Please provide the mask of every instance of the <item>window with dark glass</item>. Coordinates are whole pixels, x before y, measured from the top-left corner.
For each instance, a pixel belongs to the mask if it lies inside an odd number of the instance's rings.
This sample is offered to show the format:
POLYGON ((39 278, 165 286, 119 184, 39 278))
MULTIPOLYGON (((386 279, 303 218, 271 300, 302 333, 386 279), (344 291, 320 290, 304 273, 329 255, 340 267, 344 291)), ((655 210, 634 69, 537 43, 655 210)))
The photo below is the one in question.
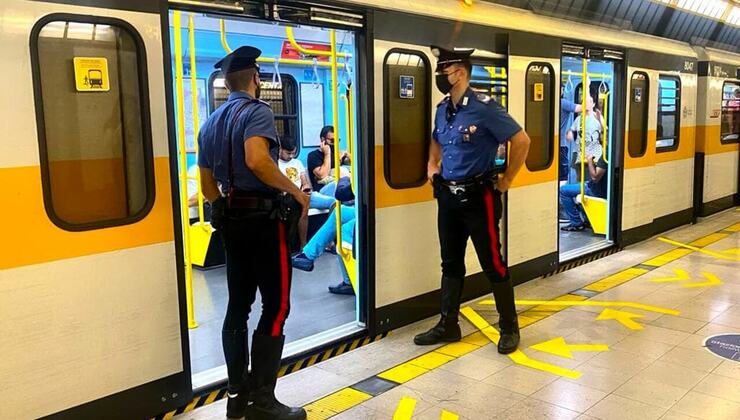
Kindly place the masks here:
POLYGON ((656 149, 658 152, 676 150, 680 139, 680 114, 681 110, 680 101, 680 78, 673 76, 665 76, 661 75, 659 78, 658 112, 656 149))
POLYGON ((131 223, 144 217, 151 207, 154 197, 152 151, 147 98, 146 60, 142 41, 133 28, 121 20, 80 16, 70 20, 69 14, 57 19, 52 15, 38 22, 32 31, 31 42, 43 188, 47 214, 56 225, 69 230, 83 230, 131 223))
POLYGON ((732 143, 738 143, 740 135, 740 83, 736 82, 726 82, 723 84, 722 95, 720 133, 721 142, 725 144, 732 143))
POLYGON ((647 149, 647 132, 649 102, 649 79, 646 73, 636 72, 632 76, 629 94, 628 147, 628 152, 631 157, 640 157, 644 155, 647 149))
MULTIPOLYGON (((290 75, 281 73, 279 80, 273 78, 273 73, 260 73, 261 84, 260 89, 260 99, 270 104, 274 115, 277 132, 280 137, 287 136, 292 137, 299 149, 301 143, 297 129, 298 119, 297 108, 298 104, 297 81, 290 75)), ((210 93, 210 112, 212 112, 227 100, 229 92, 225 85, 224 79, 220 71, 215 71, 209 79, 210 93)))
POLYGON ((549 64, 543 63, 531 63, 527 69, 526 78, 525 129, 531 140, 531 144, 526 161, 526 165, 529 170, 541 170, 549 167, 553 157, 553 138, 554 126, 552 96, 553 82, 553 70, 549 64))
POLYGON ((389 186, 396 189, 420 186, 426 181, 426 174, 431 123, 430 65, 426 56, 421 52, 409 50, 391 49, 386 56, 383 64, 384 88, 384 145, 385 179, 389 186))

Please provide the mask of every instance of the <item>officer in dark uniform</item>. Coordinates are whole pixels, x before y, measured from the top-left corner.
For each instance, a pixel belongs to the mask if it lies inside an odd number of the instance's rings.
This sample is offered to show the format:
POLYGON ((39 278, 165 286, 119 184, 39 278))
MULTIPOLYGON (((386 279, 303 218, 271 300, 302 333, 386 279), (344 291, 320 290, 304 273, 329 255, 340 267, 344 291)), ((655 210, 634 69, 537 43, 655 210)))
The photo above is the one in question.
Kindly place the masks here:
POLYGON ((441 319, 432 329, 415 337, 414 342, 419 345, 458 341, 461 337, 458 316, 465 272, 464 258, 468 237, 472 238, 482 269, 491 283, 498 313, 501 336, 497 350, 503 354, 515 351, 520 340, 513 288, 506 263, 502 257, 499 236, 499 224, 502 214, 502 193, 506 192, 525 159, 529 148, 530 138, 504 109, 487 95, 474 92, 469 85, 472 65, 469 59, 473 49, 457 49, 449 50, 432 46, 432 52, 437 59, 436 84, 441 93, 448 94, 437 107, 428 163, 428 176, 433 185, 438 204, 438 231, 440 242, 442 263, 441 300, 441 319), (508 141, 511 147, 505 174, 499 175, 493 172, 498 145, 508 141))
POLYGON ((290 309, 289 300, 292 269, 288 246, 288 235, 300 216, 305 217, 308 207, 308 196, 302 192, 278 169, 277 162, 279 143, 272 110, 267 103, 259 100, 259 68, 255 60, 262 52, 254 47, 244 46, 235 50, 214 65, 221 70, 230 93, 228 100, 209 117, 202 129, 198 140, 200 149, 199 162, 202 190, 212 207, 212 226, 222 232, 226 255, 229 301, 222 331, 222 341, 229 379, 227 411, 227 418, 272 419, 306 419, 306 412, 301 408, 288 407, 277 401, 274 394, 284 341, 283 328, 290 309), (247 319, 258 288, 262 299, 262 316, 253 335, 251 357, 252 371, 248 373, 249 355, 247 319))

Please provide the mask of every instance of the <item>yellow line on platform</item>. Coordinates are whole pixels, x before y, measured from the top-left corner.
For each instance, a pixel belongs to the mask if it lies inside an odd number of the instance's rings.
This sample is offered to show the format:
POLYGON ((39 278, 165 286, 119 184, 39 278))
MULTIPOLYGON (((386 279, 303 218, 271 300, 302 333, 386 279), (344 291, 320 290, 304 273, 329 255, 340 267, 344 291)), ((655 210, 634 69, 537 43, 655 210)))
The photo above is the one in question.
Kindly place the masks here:
POLYGON ((460 418, 457 414, 450 412, 446 410, 442 410, 440 417, 440 420, 457 420, 460 418))
POLYGON ((681 247, 694 251, 702 253, 718 258, 733 261, 740 261, 740 257, 734 257, 730 256, 720 253, 704 249, 690 245, 668 239, 663 237, 656 238, 663 242, 673 245, 681 247))
POLYGON ((416 399, 404 396, 400 401, 398 406, 393 416, 393 420, 410 420, 413 414, 415 407, 416 403, 416 399))
MULTIPOLYGON (((572 379, 576 379, 583 375, 579 372, 568 369, 530 358, 522 350, 517 350, 507 355, 511 360, 518 364, 532 368, 572 379)), ((499 332, 493 327, 489 323, 470 307, 466 306, 459 311, 462 314, 485 335, 489 338, 490 341, 497 345, 500 337, 499 332)))
MULTIPOLYGON (((671 315, 679 315, 680 311, 672 309, 643 304, 634 302, 620 301, 596 301, 592 300, 582 301, 555 301, 533 300, 517 300, 514 302, 518 305, 540 305, 563 306, 591 306, 614 307, 627 307, 671 315)), ((496 302, 490 299, 477 302, 482 305, 492 305, 496 302)))

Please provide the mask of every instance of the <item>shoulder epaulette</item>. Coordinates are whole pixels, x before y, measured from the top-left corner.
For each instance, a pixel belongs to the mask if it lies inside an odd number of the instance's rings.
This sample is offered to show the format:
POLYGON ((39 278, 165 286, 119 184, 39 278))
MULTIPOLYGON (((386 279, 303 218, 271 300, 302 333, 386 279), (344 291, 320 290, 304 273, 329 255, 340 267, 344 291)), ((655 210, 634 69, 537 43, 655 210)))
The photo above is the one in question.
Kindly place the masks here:
POLYGON ((476 99, 480 102, 484 104, 488 104, 490 103, 492 98, 488 95, 483 93, 477 93, 476 95, 476 99))

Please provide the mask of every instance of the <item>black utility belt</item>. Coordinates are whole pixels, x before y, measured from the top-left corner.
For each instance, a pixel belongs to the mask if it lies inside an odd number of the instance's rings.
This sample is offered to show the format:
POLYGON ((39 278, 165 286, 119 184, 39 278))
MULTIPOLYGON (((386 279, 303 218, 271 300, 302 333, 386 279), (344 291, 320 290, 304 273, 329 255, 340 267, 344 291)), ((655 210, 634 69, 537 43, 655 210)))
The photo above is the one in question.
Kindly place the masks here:
POLYGON ((457 181, 448 181, 441 178, 440 177, 439 184, 447 189, 454 194, 470 193, 471 192, 481 191, 487 187, 496 185, 497 179, 497 175, 494 173, 486 173, 479 176, 457 181))
POLYGON ((228 209, 252 210, 259 211, 271 211, 278 207, 279 202, 277 196, 270 197, 268 196, 260 196, 253 193, 241 191, 231 191, 227 196, 228 209))

